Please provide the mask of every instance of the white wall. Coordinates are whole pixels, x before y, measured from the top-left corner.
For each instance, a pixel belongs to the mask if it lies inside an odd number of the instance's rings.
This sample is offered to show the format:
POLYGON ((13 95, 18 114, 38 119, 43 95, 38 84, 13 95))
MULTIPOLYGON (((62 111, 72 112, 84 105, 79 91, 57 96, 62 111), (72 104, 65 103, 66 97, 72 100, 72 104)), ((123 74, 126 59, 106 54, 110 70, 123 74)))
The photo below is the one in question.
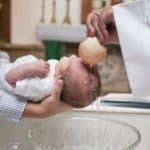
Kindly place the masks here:
MULTIPOLYGON (((11 9, 11 43, 16 44, 34 44, 40 42, 36 40, 35 31, 36 24, 40 23, 41 13, 42 4, 42 0, 12 0, 11 3, 12 8, 11 9)), ((81 0, 70 0, 70 4, 71 4, 70 8, 71 22, 73 24, 79 24, 81 21, 80 17, 81 11, 80 6, 81 0)), ((62 24, 66 11, 66 0, 56 0, 56 16, 57 24, 62 24)), ((45 17, 45 23, 49 23, 52 15, 52 0, 45 0, 45 14, 44 19, 45 17)))

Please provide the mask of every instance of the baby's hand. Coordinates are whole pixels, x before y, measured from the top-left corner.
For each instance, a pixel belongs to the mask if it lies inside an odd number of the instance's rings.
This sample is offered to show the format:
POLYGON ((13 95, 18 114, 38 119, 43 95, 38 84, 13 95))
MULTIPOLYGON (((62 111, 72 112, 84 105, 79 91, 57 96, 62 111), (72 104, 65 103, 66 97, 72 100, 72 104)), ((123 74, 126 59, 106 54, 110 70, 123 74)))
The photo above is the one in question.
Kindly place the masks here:
POLYGON ((50 69, 49 66, 50 68, 49 64, 45 61, 43 60, 39 60, 33 63, 32 64, 32 69, 31 76, 34 77, 38 76, 38 77, 42 78, 46 77, 50 69))

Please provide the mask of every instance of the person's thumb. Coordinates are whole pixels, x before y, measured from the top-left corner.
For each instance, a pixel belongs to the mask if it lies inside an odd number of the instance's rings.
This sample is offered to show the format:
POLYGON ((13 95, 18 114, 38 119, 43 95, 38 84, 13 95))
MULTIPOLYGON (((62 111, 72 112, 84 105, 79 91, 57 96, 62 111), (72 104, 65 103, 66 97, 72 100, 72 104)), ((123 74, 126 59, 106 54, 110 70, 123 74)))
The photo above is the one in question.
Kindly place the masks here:
POLYGON ((51 97, 55 102, 58 101, 59 103, 58 107, 54 109, 58 109, 58 112, 62 112, 71 110, 72 108, 73 107, 61 101, 60 99, 63 86, 63 80, 59 79, 55 81, 56 83, 55 84, 55 88, 51 96, 51 97))
POLYGON ((61 94, 63 86, 63 80, 59 79, 55 81, 55 87, 54 92, 53 90, 51 97, 53 98, 51 99, 58 100, 59 102, 61 94))

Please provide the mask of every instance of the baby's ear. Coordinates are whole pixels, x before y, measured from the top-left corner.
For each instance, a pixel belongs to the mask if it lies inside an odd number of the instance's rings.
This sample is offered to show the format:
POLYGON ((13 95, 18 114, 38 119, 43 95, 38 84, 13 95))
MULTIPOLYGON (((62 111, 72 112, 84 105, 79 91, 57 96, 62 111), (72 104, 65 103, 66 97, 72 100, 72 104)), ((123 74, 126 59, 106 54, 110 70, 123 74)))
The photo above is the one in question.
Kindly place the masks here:
POLYGON ((65 73, 67 72, 57 69, 56 68, 55 75, 53 76, 58 77, 58 76, 62 78, 60 79, 64 79, 65 73))
POLYGON ((60 73, 60 71, 56 66, 55 71, 55 76, 58 76, 60 73))

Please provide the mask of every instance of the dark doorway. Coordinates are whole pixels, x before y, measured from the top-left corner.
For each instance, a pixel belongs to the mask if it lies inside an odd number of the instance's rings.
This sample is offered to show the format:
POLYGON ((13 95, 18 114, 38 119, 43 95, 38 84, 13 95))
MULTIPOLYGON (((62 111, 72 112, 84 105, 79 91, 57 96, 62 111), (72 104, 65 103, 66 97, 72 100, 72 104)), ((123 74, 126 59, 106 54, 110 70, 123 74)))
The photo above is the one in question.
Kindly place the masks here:
POLYGON ((10 0, 0 0, 1 7, 0 10, 0 41, 3 41, 10 42, 10 0))

